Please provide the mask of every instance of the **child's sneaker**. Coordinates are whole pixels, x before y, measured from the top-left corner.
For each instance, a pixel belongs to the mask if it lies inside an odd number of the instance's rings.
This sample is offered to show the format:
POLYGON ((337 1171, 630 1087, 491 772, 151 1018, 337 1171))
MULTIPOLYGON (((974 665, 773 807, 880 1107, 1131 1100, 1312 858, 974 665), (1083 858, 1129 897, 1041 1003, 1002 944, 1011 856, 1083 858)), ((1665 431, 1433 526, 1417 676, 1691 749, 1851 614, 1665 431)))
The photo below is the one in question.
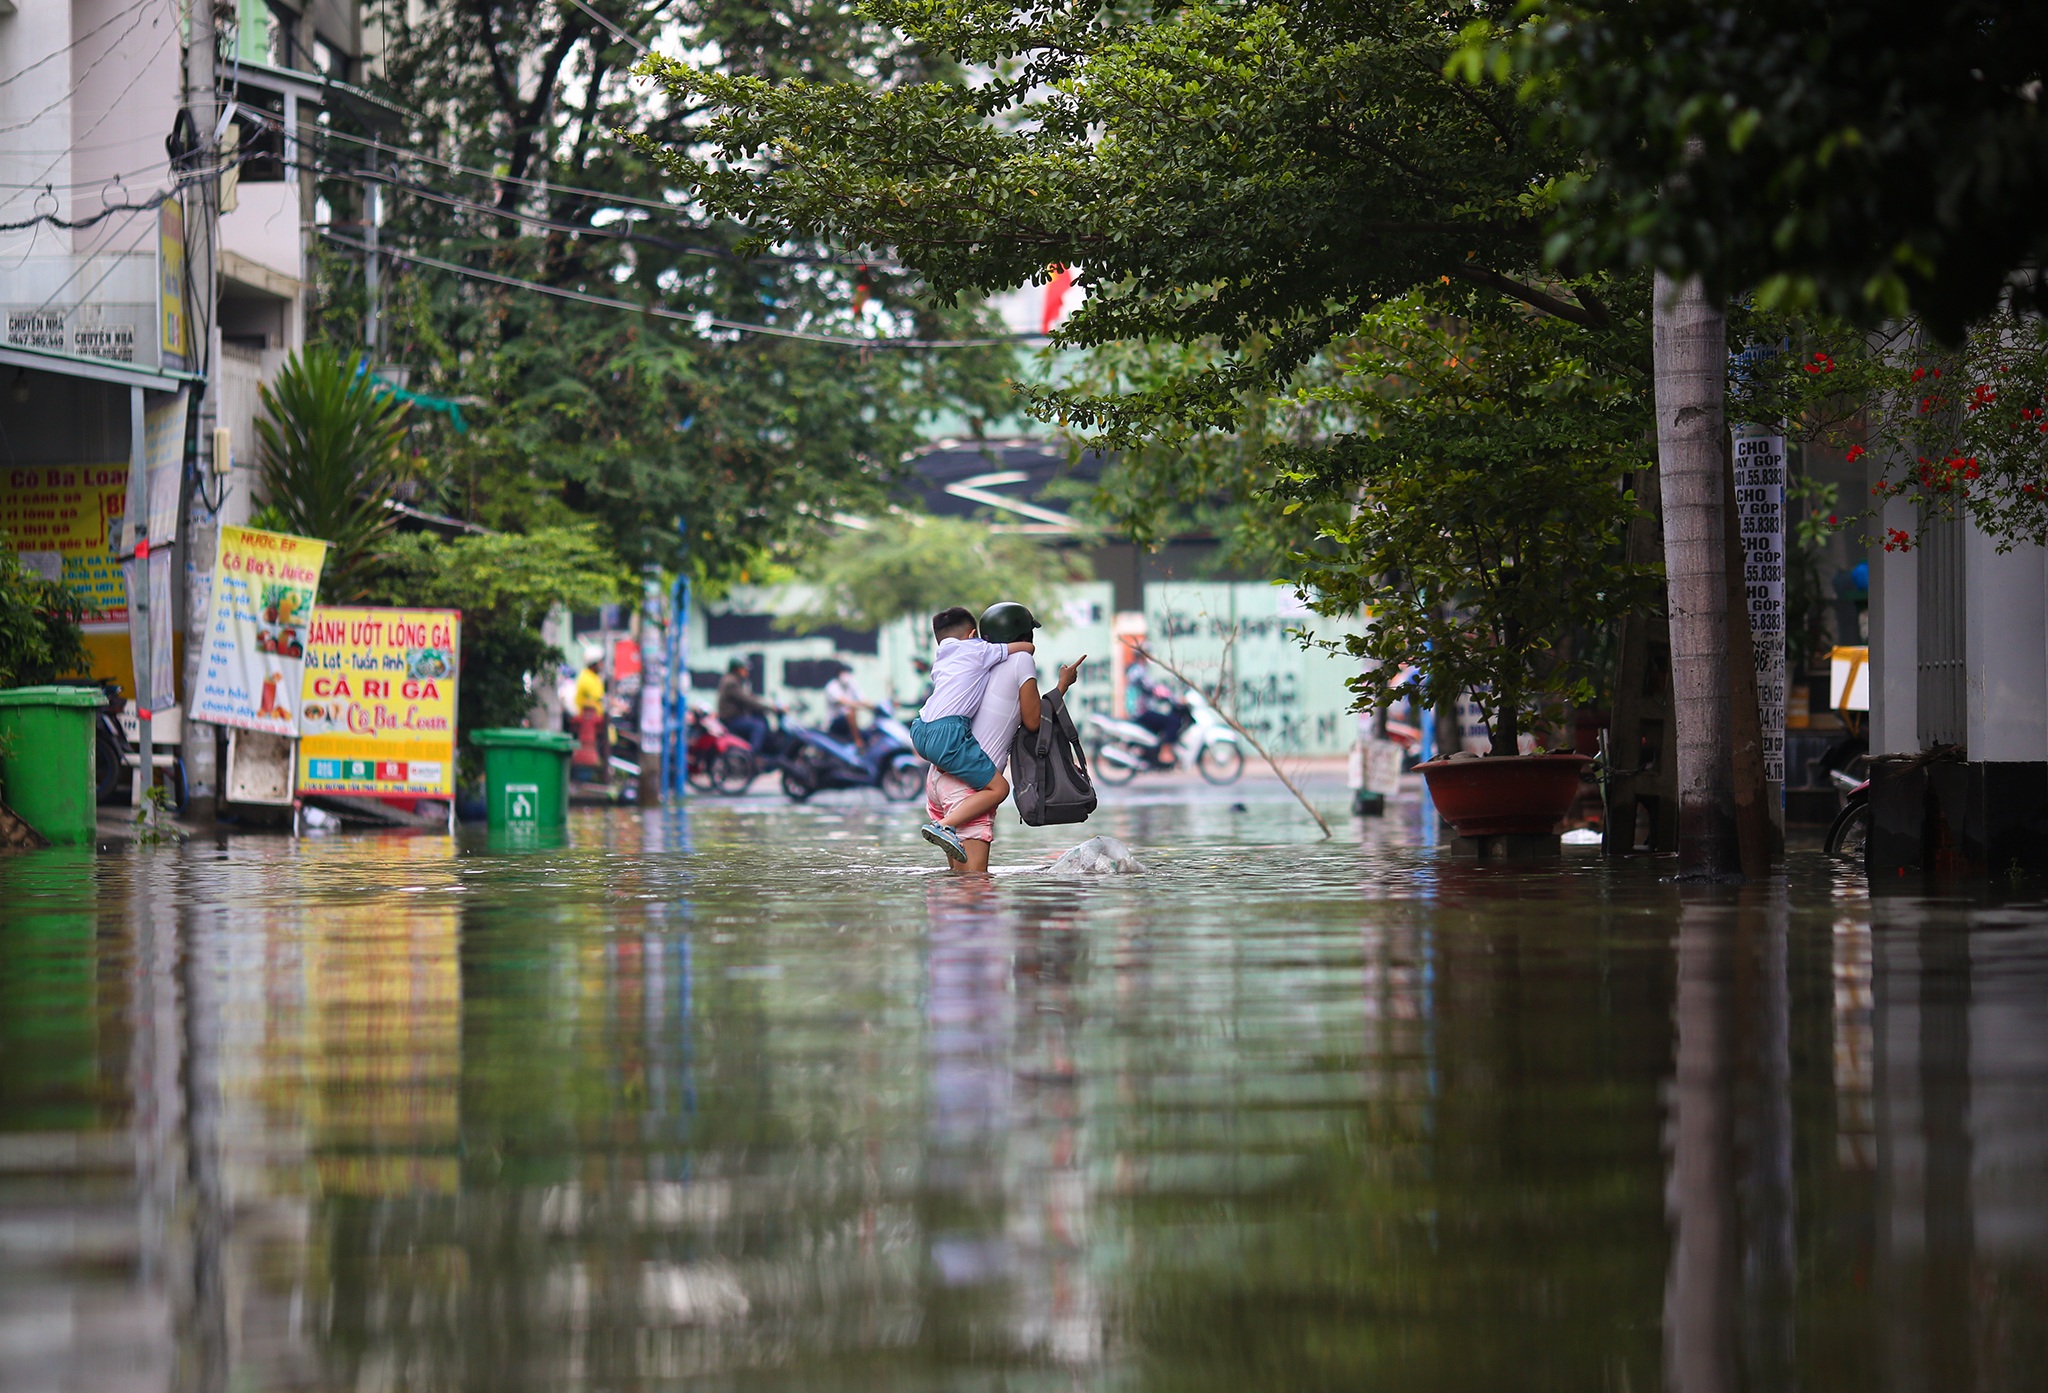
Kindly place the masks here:
POLYGON ((967 853, 963 842, 956 830, 935 820, 924 825, 920 830, 925 840, 943 849, 952 860, 964 863, 967 859, 967 853))

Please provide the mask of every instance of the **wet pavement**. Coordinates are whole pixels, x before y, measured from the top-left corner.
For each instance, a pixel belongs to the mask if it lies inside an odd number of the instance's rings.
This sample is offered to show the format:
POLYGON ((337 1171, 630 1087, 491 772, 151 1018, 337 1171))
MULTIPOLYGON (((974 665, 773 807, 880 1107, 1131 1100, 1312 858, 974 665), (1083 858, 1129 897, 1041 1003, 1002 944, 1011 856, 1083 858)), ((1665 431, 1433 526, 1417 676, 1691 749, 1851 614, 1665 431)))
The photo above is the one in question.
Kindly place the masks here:
POLYGON ((2039 902, 1869 898, 1859 877, 1800 850, 1776 885, 1741 891, 1676 888, 1656 861, 1609 865, 1576 848, 1548 869, 1455 864, 1426 841, 1415 802, 1357 823, 1325 776, 1330 843, 1270 780, 1221 791, 1141 779, 1087 827, 1128 841, 1149 873, 1069 884, 1032 869, 1085 834, 1000 821, 993 879, 938 876, 908 812, 863 798, 695 800, 685 813, 578 813, 564 847, 495 847, 481 833, 264 838, 0 859, 0 1389, 1415 1390, 2027 1389, 2048 1381, 2048 919, 2039 902))

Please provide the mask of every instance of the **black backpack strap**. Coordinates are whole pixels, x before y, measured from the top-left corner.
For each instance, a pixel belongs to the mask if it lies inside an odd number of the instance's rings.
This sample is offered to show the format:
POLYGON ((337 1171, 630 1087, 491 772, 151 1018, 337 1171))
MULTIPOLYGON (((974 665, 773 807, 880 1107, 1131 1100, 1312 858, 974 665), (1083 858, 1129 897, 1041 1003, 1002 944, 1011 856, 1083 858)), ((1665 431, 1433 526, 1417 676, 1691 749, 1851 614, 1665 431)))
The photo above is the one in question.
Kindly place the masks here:
POLYGON ((1055 726, 1060 708, 1060 700, 1056 693, 1042 699, 1040 725, 1033 735, 1034 755, 1042 761, 1050 757, 1055 726))
MULTIPOLYGON (((1053 722, 1057 724, 1059 736, 1073 753, 1085 778, 1089 776, 1088 761, 1076 727, 1061 695, 1055 692, 1051 697, 1053 722)), ((1049 723, 1042 721, 1042 728, 1049 723)))

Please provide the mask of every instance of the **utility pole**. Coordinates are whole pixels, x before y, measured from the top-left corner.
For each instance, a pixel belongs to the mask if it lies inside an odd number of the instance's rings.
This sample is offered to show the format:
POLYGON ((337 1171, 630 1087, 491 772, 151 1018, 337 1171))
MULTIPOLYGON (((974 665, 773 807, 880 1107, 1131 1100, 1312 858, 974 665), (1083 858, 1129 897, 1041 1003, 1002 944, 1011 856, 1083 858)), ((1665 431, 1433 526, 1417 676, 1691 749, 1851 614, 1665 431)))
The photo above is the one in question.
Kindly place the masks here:
POLYGON ((640 640, 642 670, 639 709, 640 765, 637 788, 638 807, 647 808, 661 807, 664 736, 668 681, 667 640, 662 613, 662 588, 658 567, 650 563, 644 572, 640 640))
MULTIPOLYGON (((189 29, 185 60, 185 104, 192 117, 200 146, 195 156, 201 175, 187 195, 186 240, 190 290, 198 303, 190 308, 191 349, 204 376, 197 404, 197 437, 203 451, 214 449, 219 411, 218 254, 220 189, 217 84, 217 34, 214 0, 198 0, 189 7, 189 29)), ((184 563, 187 626, 183 681, 188 715, 199 683, 209 624, 216 523, 203 506, 203 487, 194 487, 181 546, 184 563)), ((213 724, 185 721, 184 757, 188 790, 188 818, 211 822, 217 810, 216 729, 213 724)), ((199 469, 203 480, 210 463, 202 458, 199 469)), ((225 461, 214 466, 224 474, 225 461)))
POLYGON ((365 283, 367 298, 365 326, 365 342, 370 370, 373 374, 380 363, 381 303, 380 233, 382 204, 380 183, 374 178, 365 179, 364 200, 365 232, 365 283))

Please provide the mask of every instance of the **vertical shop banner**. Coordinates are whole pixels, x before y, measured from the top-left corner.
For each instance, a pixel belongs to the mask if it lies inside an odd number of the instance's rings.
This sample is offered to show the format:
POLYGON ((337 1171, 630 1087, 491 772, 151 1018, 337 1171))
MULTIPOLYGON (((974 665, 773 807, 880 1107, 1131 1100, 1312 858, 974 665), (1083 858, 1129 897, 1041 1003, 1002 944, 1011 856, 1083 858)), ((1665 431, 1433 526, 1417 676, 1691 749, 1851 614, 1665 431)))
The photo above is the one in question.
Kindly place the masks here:
POLYGON ((177 538, 187 409, 187 395, 181 390, 144 411, 143 459, 145 467, 139 476, 131 474, 127 481, 127 493, 118 543, 122 556, 133 554, 138 540, 146 536, 152 547, 171 545, 177 538))
POLYGON ((301 688, 298 785, 301 792, 381 796, 454 796, 460 611, 322 606, 314 611, 301 688))
POLYGON ((174 626, 172 587, 173 557, 169 550, 153 551, 144 559, 128 559, 121 567, 126 593, 133 601, 147 578, 149 613, 148 683, 141 680, 144 669, 139 604, 130 604, 129 623, 131 670, 136 674, 135 693, 140 706, 157 711, 176 704, 174 626))
POLYGON ((159 294, 162 366, 175 369, 185 367, 190 356, 189 324, 185 302, 186 273, 183 207, 173 198, 159 207, 159 242, 158 269, 161 277, 159 294))
POLYGON ((291 737, 298 736, 297 707, 306 641, 327 545, 324 541, 225 525, 219 529, 200 685, 189 706, 192 719, 291 737))
POLYGON ((1766 781, 1780 783, 1785 779, 1786 639, 1785 616, 1785 449, 1783 436, 1769 427, 1737 426, 1734 430, 1734 484, 1757 684, 1766 781))
POLYGON ((139 589, 147 583, 149 608, 147 682, 144 678, 142 625, 130 622, 130 654, 139 704, 148 709, 164 709, 176 704, 171 544, 177 539, 187 413, 187 395, 182 389, 172 394, 151 394, 159 403, 144 410, 144 469, 130 475, 120 536, 122 554, 133 554, 138 540, 146 535, 151 550, 146 560, 131 559, 123 563, 122 570, 131 621, 139 611, 139 589))
POLYGON ((179 529, 181 491, 186 438, 188 396, 182 388, 155 406, 144 410, 144 443, 145 475, 138 498, 131 480, 131 517, 146 521, 152 547, 176 541, 179 529))
POLYGON ((62 582, 91 612, 85 625, 88 631, 118 629, 127 623, 127 590, 119 559, 130 472, 125 461, 99 464, 7 468, 0 476, 0 526, 29 569, 62 582))

